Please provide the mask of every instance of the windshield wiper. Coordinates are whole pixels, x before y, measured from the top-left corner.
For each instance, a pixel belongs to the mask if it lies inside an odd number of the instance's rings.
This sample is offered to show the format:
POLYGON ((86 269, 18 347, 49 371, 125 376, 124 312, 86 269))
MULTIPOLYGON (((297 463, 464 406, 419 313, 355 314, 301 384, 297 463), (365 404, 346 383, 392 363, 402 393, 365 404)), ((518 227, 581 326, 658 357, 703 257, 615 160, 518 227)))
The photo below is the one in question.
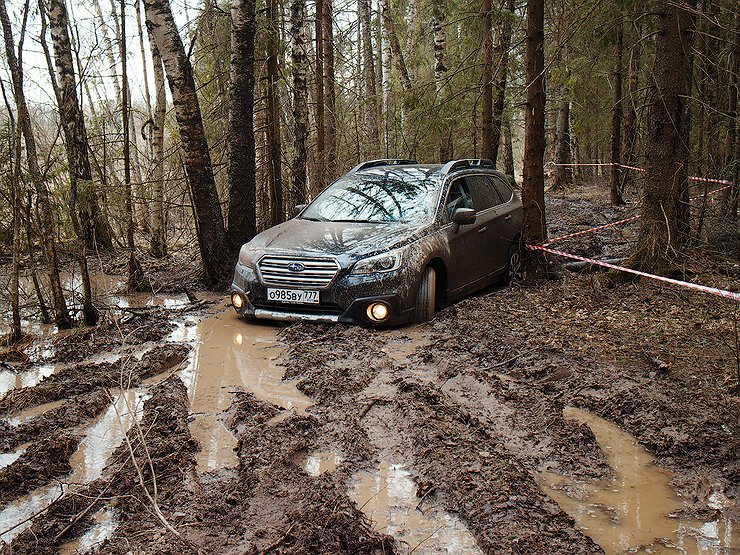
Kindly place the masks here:
POLYGON ((337 223, 389 223, 389 221, 374 220, 360 219, 338 219, 334 220, 329 220, 330 222, 337 223))

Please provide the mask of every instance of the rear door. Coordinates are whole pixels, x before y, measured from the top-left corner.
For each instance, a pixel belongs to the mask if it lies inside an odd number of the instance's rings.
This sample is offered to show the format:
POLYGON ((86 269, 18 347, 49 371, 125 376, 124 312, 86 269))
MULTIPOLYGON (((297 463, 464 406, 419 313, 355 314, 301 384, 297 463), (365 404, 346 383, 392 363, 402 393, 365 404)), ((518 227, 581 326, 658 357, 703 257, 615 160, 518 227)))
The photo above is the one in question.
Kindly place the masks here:
POLYGON ((476 175, 467 178, 470 185, 472 195, 475 203, 478 208, 478 220, 481 225, 478 231, 479 245, 478 256, 480 260, 482 278, 501 272, 506 265, 510 241, 506 239, 507 217, 503 200, 492 180, 487 175, 476 175))

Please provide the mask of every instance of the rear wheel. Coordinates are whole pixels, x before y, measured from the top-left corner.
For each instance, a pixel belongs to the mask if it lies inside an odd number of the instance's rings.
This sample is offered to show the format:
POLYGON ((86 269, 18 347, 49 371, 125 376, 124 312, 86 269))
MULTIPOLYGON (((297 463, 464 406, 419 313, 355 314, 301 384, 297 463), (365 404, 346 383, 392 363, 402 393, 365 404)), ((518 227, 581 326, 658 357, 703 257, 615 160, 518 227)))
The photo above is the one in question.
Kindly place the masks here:
POLYGON ((514 285, 522 281, 523 277, 523 255, 521 241, 514 241, 510 247, 507 260, 507 270, 505 282, 508 285, 514 285))
POLYGON ((417 294, 414 321, 420 323, 431 320, 435 317, 436 311, 435 299, 436 297, 436 271, 431 267, 427 267, 424 272, 417 294))

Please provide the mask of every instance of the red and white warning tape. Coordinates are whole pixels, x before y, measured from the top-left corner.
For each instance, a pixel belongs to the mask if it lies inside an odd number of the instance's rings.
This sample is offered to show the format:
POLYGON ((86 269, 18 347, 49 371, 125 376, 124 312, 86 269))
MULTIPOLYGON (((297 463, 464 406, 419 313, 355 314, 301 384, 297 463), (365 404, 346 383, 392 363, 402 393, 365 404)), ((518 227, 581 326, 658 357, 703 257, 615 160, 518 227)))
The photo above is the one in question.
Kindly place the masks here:
MULTIPOLYGON (((646 169, 628 165, 610 162, 605 162, 601 163, 577 163, 557 164, 553 164, 554 166, 569 167, 607 167, 618 166, 619 168, 643 172, 647 171, 646 169)), ((716 183, 731 186, 732 182, 728 180, 692 176, 687 177, 690 181, 716 183)))
MULTIPOLYGON (((727 186, 721 188, 710 191, 709 191, 705 194, 708 196, 710 196, 722 191, 723 191, 731 187, 733 185, 725 185, 727 186)), ((701 194, 693 197, 690 197, 690 201, 691 200, 703 199, 705 195, 701 194)))
POLYGON ((553 249, 538 245, 526 245, 527 250, 537 250, 563 257, 581 261, 608 268, 633 274, 655 280, 718 296, 740 302, 740 293, 683 281, 644 272, 573 254, 553 249))
POLYGON ((630 222, 638 219, 642 216, 638 214, 629 218, 614 222, 590 228, 553 238, 544 243, 544 246, 548 246, 555 242, 593 232, 614 226, 630 222))

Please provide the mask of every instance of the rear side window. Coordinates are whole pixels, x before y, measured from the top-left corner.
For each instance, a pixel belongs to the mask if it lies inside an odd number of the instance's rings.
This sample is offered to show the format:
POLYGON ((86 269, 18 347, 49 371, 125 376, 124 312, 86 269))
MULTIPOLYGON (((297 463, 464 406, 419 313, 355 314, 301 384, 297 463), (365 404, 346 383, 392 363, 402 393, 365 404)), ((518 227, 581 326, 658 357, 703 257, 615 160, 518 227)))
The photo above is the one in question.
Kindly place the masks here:
POLYGON ((481 211, 503 203, 504 202, 499 194, 497 189, 492 182, 485 176, 479 175, 467 177, 466 180, 470 187, 476 210, 481 211))
POLYGON ((509 186, 501 179, 495 176, 489 176, 488 180, 489 179, 492 183, 494 187, 497 191, 503 203, 509 202, 513 198, 513 193, 509 186))

